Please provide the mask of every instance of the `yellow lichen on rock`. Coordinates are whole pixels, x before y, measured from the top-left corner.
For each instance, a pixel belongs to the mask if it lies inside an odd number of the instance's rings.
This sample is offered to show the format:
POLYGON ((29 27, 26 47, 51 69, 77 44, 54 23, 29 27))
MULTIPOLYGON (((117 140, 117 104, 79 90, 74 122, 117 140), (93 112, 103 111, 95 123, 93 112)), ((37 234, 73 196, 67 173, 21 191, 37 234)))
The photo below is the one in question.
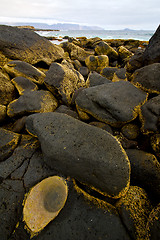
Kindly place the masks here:
POLYGON ((58 176, 53 176, 47 178, 43 180, 32 188, 28 194, 26 196, 24 200, 23 216, 23 220, 25 223, 27 228, 31 234, 31 237, 35 235, 41 231, 46 225, 56 217, 64 206, 67 199, 68 192, 68 188, 65 180, 62 178, 58 176))

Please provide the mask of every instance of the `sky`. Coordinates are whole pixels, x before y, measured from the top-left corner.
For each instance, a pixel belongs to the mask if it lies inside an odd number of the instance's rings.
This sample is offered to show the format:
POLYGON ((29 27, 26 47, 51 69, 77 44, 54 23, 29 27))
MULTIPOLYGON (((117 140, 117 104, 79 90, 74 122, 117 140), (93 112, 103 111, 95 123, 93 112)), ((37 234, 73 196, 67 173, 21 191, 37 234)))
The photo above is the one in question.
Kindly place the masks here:
POLYGON ((156 30, 160 22, 160 0, 103 0, 37 0, 0 0, 0 8, 1 12, 0 17, 0 23, 6 22, 10 23, 15 22, 40 22, 47 23, 51 24, 59 22, 75 23, 83 25, 93 26, 97 26, 101 27, 105 29, 114 30, 127 28, 141 30, 139 29, 150 30, 156 30))

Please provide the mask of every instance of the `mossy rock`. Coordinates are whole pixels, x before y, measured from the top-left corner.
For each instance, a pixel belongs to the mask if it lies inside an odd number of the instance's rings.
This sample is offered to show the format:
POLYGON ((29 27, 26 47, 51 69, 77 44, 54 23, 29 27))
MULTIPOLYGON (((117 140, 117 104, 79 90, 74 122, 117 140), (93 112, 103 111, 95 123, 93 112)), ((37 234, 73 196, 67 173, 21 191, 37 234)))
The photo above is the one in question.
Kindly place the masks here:
POLYGON ((120 46, 118 49, 118 54, 121 60, 123 60, 127 58, 128 60, 132 55, 133 57, 133 53, 123 46, 120 46))
POLYGON ((147 233, 148 237, 147 240, 156 240, 160 239, 160 204, 159 204, 154 208, 153 208, 149 216, 146 228, 147 233))
POLYGON ((139 127, 135 124, 129 123, 131 124, 125 124, 121 129, 121 131, 125 137, 131 140, 136 139, 138 136, 140 132, 140 131, 139 127))
POLYGON ((103 76, 110 80, 112 80, 114 76, 114 75, 119 69, 116 67, 106 67, 102 69, 101 74, 103 76))
POLYGON ((100 73, 102 69, 108 66, 109 66, 109 60, 108 56, 104 55, 95 56, 91 55, 92 56, 87 57, 85 61, 86 66, 87 66, 90 71, 95 71, 99 73, 100 73))
POLYGON ((7 114, 6 106, 2 105, 0 105, 0 123, 4 122, 5 119, 7 114))
POLYGON ((123 81, 127 81, 126 69, 125 68, 121 68, 117 70, 113 75, 112 82, 123 81))
POLYGON ((107 55, 111 61, 114 60, 118 59, 118 53, 110 46, 105 42, 103 41, 99 42, 95 47, 95 51, 97 54, 98 55, 107 55))
POLYGON ((17 77, 13 78, 11 82, 13 83, 17 90, 19 94, 19 95, 23 95, 24 91, 33 91, 38 90, 38 86, 30 80, 24 77, 17 77))

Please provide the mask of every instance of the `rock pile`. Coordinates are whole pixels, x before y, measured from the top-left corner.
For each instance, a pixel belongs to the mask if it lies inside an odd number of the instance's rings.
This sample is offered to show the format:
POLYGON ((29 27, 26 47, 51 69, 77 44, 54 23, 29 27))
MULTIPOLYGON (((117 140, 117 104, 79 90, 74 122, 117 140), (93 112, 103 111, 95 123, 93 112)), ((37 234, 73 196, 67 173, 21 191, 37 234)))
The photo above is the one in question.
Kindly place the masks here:
POLYGON ((36 240, 50 240, 54 239, 63 240, 95 240, 99 239, 114 240, 158 240, 160 235, 160 97, 160 53, 160 26, 148 43, 136 40, 103 40, 99 38, 88 39, 84 37, 78 39, 68 38, 68 41, 57 46, 29 29, 22 29, 6 26, 0 26, 0 171, 0 240, 29 240, 31 236, 36 240))

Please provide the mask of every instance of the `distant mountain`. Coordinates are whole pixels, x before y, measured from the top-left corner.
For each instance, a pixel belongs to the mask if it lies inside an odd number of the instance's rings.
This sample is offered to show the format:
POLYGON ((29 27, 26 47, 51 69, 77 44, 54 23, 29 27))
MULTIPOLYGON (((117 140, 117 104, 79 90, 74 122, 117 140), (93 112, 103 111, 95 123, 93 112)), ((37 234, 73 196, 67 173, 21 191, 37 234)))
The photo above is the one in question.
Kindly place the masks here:
POLYGON ((86 26, 77 24, 65 23, 59 23, 50 25, 43 23, 29 23, 20 22, 16 23, 2 23, 5 24, 13 26, 32 26, 37 29, 42 29, 59 30, 104 30, 103 28, 95 26, 86 26))

